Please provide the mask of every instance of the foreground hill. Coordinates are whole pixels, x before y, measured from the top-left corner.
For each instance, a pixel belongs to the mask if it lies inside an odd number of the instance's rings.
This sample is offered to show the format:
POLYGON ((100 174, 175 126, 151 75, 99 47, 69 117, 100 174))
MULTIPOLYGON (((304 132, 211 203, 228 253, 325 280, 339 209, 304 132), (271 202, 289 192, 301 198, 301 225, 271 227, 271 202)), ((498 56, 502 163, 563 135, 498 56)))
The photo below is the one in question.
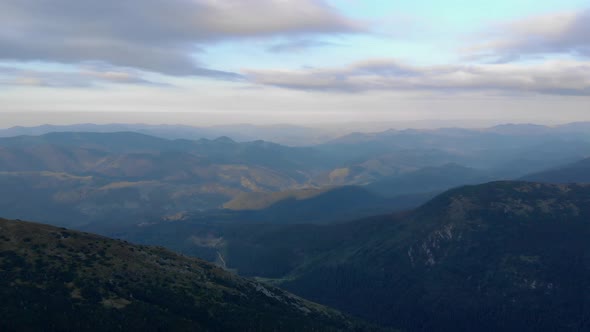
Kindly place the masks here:
POLYGON ((0 330, 5 331, 264 331, 334 331, 364 329, 336 311, 304 300, 272 287, 235 276, 206 262, 177 255, 161 248, 132 245, 126 242, 39 224, 0 219, 0 317, 0 330))
POLYGON ((416 210, 400 214, 369 218, 350 223, 326 225, 229 225, 183 222, 147 226, 137 229, 132 238, 179 247, 186 253, 203 255, 244 275, 261 277, 299 295, 375 322, 398 327, 408 331, 581 331, 590 329, 590 310, 587 305, 590 292, 590 222, 590 185, 558 185, 521 182, 494 182, 488 184, 463 187, 443 193, 416 210))

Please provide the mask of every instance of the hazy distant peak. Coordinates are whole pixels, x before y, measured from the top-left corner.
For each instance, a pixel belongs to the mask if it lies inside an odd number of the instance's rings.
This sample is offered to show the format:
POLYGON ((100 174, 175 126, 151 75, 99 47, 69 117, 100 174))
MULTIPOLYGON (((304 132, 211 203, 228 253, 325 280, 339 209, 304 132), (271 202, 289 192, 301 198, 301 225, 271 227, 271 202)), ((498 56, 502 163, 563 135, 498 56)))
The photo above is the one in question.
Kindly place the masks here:
POLYGON ((487 130, 491 132, 505 134, 522 135, 539 134, 543 134, 551 131, 551 128, 546 126, 528 123, 526 124, 504 124, 492 127, 487 130))
POLYGON ((231 144, 236 143, 235 141, 230 138, 226 136, 222 136, 213 140, 214 142, 221 143, 231 144))

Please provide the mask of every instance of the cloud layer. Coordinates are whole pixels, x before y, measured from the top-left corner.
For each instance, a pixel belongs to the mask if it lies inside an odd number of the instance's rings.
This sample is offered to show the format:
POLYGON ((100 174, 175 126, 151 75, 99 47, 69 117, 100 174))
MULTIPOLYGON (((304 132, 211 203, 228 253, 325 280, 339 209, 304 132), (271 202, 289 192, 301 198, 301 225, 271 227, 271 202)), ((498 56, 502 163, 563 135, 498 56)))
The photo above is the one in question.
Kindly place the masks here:
POLYGON ((472 60, 492 58, 496 64, 452 64, 432 66, 417 66, 390 59, 370 59, 345 66, 290 70, 247 69, 239 73, 209 68, 197 60, 196 56, 210 45, 224 41, 241 40, 245 38, 271 38, 267 51, 271 53, 300 52, 308 49, 336 45, 320 40, 317 36, 368 32, 364 25, 342 15, 323 0, 22 0, 2 0, 0 4, 0 61, 28 62, 33 61, 70 64, 74 70, 65 72, 0 68, 0 84, 37 86, 80 87, 111 83, 154 84, 145 79, 145 71, 174 76, 204 76, 216 78, 245 80, 257 84, 297 90, 345 92, 380 91, 439 91, 443 92, 488 91, 507 93, 532 93, 562 95, 590 95, 590 9, 573 12, 534 17, 493 27, 493 35, 484 42, 467 48, 472 60), (578 60, 525 63, 517 59, 544 56, 549 57, 554 54, 574 55, 578 60))
POLYGON ((15 61, 41 61, 73 64, 91 61, 104 63, 119 67, 129 67, 171 75, 200 75, 225 78, 237 78, 238 74, 205 68, 195 60, 194 55, 205 44, 237 38, 280 36, 303 36, 327 33, 350 33, 362 31, 361 25, 342 16, 330 6, 319 0, 129 0, 122 1, 118 0, 5 0, 0 3, 0 19, 3 28, 0 32, 0 59, 15 61))
POLYGON ((413 66, 389 59, 377 59, 352 64, 344 67, 332 68, 319 68, 300 70, 249 70, 243 71, 247 78, 259 84, 299 90, 347 92, 355 92, 379 90, 384 91, 421 91, 425 90, 446 91, 496 91, 514 93, 531 93, 573 95, 590 95, 590 62, 576 61, 550 61, 528 65, 516 64, 447 65, 435 66, 413 66))

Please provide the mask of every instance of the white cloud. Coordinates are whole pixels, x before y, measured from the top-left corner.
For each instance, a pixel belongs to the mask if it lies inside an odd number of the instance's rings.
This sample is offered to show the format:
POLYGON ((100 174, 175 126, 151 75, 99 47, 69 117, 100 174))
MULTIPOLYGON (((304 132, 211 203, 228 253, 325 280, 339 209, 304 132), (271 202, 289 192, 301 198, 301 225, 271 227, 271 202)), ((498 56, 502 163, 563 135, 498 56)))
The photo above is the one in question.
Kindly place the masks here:
POLYGON ((71 71, 46 71, 17 69, 5 67, 0 67, 0 85, 50 87, 88 87, 98 85, 102 83, 128 84, 163 85, 160 83, 155 83, 143 78, 140 72, 131 70, 119 71, 112 69, 106 69, 86 67, 79 70, 71 71))
POLYGON ((583 57, 590 57, 590 8, 576 12, 556 13, 547 15, 532 17, 525 19, 501 24, 495 27, 492 37, 488 36, 487 40, 469 47, 463 50, 475 58, 494 57, 501 61, 506 61, 518 59, 532 55, 539 56, 550 54, 566 54, 583 57))
POLYGON ((330 68, 316 68, 300 70, 244 70, 245 76, 255 83, 297 90, 336 91, 345 92, 381 90, 392 91, 475 91, 496 91, 514 93, 530 93, 576 95, 590 95, 590 62, 578 61, 549 61, 533 64, 490 64, 468 65, 413 66, 389 59, 378 59, 355 63, 344 67, 330 68))

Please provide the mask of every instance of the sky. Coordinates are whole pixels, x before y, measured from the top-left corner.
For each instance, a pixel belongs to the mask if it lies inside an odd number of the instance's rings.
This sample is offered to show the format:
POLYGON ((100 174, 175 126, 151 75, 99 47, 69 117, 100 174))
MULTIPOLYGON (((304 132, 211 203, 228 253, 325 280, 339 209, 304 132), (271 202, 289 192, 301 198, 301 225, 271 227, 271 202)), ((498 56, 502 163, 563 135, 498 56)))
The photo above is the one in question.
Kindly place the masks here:
POLYGON ((49 123, 94 122, 177 123, 200 125, 255 123, 330 124, 364 122, 443 121, 447 123, 483 123, 529 122, 551 124, 590 120, 590 3, 579 0, 420 0, 406 1, 362 0, 3 0, 0 4, 0 127, 49 123))

